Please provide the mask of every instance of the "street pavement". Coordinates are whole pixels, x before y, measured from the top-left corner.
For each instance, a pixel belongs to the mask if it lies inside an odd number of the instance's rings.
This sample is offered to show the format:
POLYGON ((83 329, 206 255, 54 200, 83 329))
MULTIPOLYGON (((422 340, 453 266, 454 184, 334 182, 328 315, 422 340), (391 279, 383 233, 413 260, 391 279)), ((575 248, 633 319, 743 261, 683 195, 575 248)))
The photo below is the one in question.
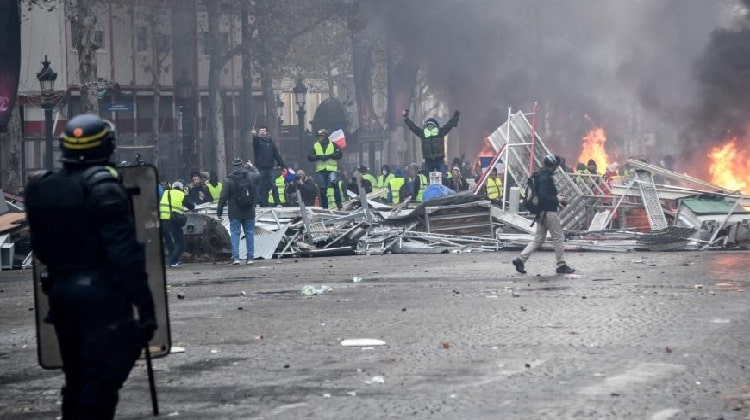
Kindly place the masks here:
MULTIPOLYGON (((172 344, 185 350, 154 361, 161 416, 192 419, 750 419, 750 254, 746 252, 598 253, 568 253, 568 263, 579 270, 575 275, 554 275, 554 254, 545 251, 532 255, 526 275, 516 273, 510 262, 517 253, 503 251, 494 253, 476 253, 295 258, 257 262, 254 266, 218 264, 189 264, 168 271, 172 344), (380 346, 356 347, 342 346, 343 339, 370 338, 386 342, 380 346), (332 288, 327 294, 304 297, 299 292, 306 285, 332 288)), ((44 370, 37 366, 31 276, 29 271, 3 271, 0 282, 0 419, 53 419, 59 415, 61 372, 44 370)), ((152 418, 144 362, 138 363, 121 393, 118 419, 152 418)))

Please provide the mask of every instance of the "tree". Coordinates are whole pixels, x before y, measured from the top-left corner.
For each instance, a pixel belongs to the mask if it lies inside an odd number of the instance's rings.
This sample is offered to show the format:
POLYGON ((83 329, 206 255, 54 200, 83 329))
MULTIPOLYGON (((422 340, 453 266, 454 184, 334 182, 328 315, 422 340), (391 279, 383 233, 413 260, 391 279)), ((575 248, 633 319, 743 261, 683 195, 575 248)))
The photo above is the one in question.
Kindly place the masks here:
POLYGON ((87 112, 98 113, 99 109, 95 88, 98 84, 96 52, 100 47, 96 41, 95 35, 97 20, 97 14, 101 13, 99 9, 101 0, 65 0, 66 13, 71 25, 71 29, 73 45, 78 54, 78 72, 80 88, 81 112, 87 112))

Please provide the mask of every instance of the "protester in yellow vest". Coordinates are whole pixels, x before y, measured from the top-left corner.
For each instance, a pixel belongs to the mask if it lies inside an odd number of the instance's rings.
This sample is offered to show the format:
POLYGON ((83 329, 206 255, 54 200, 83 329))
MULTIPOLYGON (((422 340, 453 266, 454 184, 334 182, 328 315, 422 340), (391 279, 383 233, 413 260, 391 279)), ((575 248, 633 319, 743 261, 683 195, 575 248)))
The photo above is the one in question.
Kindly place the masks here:
POLYGON ((389 202, 394 205, 399 203, 407 197, 402 196, 401 192, 405 190, 404 188, 406 180, 405 181, 403 170, 400 168, 396 168, 394 171, 393 176, 388 182, 388 195, 387 197, 389 202))
POLYGON ((284 174, 282 173, 279 177, 275 178, 274 183, 274 187, 278 194, 279 199, 279 203, 276 203, 273 197, 273 191, 269 191, 268 196, 268 203, 274 205, 283 205, 286 203, 285 188, 286 187, 284 174))
POLYGON ((181 265, 180 256, 184 247, 184 237, 183 226, 172 220, 171 213, 184 214, 183 206, 192 209, 195 207, 192 202, 185 200, 184 185, 179 181, 173 183, 171 189, 165 191, 162 196, 159 205, 159 216, 162 226, 162 236, 165 246, 169 253, 169 263, 170 267, 178 267, 181 265))
POLYGON ((383 165, 381 171, 381 175, 377 179, 377 188, 388 188, 389 182, 394 176, 391 170, 389 165, 383 165))
POLYGON ((503 195, 504 195, 503 182, 502 178, 498 175, 498 171, 496 167, 491 169, 490 174, 485 183, 486 196, 493 204, 502 205, 503 195))
POLYGON ((378 182, 376 178, 369 172, 369 168, 368 167, 363 165, 363 166, 358 167, 360 168, 358 169, 362 176, 362 179, 365 180, 369 181, 372 188, 374 189, 378 187, 378 182))
POLYGON ((211 196, 213 203, 217 203, 220 196, 223 184, 219 181, 216 172, 211 172, 209 178, 208 182, 206 183, 206 187, 207 187, 211 196))
MULTIPOLYGON (((342 151, 332 142, 328 138, 329 134, 327 129, 322 129, 317 132, 317 139, 313 146, 308 153, 308 160, 315 163, 315 169, 321 197, 325 197, 329 186, 335 184, 337 179, 338 162, 342 157, 342 151)), ((334 188, 334 198, 337 208, 341 208, 341 195, 338 188, 334 188)), ((328 204, 327 200, 323 199, 321 204, 323 208, 328 208, 328 204)))

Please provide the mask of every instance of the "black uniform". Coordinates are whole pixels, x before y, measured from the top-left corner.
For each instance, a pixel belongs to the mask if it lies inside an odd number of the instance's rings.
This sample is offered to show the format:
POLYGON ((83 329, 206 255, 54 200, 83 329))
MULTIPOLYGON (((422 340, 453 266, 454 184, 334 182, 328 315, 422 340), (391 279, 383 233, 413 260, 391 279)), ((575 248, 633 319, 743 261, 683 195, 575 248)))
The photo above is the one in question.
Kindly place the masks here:
POLYGON ((50 311, 46 320, 54 325, 59 343, 66 383, 63 389, 62 419, 112 419, 114 415, 120 389, 144 346, 152 336, 156 327, 153 299, 147 283, 144 249, 137 241, 127 193, 114 169, 109 167, 66 164, 62 170, 47 173, 30 181, 26 189, 25 202, 34 254, 47 268, 48 275, 42 282, 43 291, 48 295, 50 311), (138 322, 134 316, 134 305, 139 310, 138 322))

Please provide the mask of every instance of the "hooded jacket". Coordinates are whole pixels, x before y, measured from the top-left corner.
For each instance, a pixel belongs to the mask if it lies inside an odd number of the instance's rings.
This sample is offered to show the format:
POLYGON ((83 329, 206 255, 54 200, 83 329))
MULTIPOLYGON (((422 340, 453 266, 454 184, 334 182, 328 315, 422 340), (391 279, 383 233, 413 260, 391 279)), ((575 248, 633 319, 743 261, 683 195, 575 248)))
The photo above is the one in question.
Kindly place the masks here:
POLYGON ((437 135, 426 136, 425 130, 419 127, 407 117, 404 118, 404 122, 411 131, 422 140, 422 154, 424 159, 442 159, 445 157, 444 148, 444 138, 452 128, 457 126, 459 118, 458 112, 456 112, 450 120, 443 126, 438 129, 437 135))
POLYGON ((217 214, 221 216, 224 205, 228 206, 228 214, 229 219, 255 219, 255 205, 250 206, 250 208, 244 209, 240 208, 234 196, 235 185, 242 177, 246 177, 251 180, 250 185, 252 189, 251 197, 255 197, 255 188, 253 178, 248 170, 243 168, 235 168, 228 176, 223 185, 217 208, 217 214))

